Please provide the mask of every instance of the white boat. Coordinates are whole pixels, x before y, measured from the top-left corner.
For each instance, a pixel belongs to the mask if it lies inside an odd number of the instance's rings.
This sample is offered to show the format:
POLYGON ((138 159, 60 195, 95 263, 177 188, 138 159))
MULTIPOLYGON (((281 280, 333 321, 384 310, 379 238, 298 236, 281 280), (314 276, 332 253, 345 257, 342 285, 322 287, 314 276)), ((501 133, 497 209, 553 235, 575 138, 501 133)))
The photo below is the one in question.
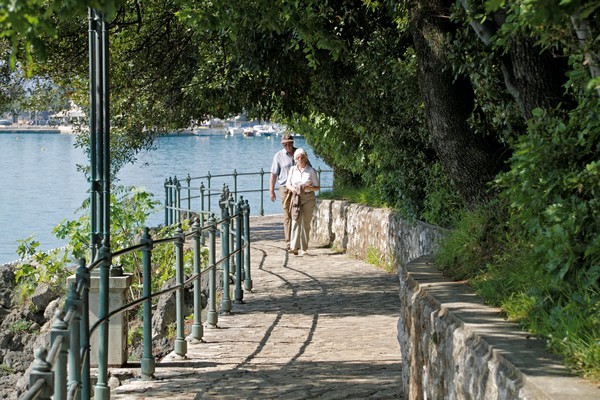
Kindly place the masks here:
POLYGON ((203 126, 198 127, 193 129, 193 133, 194 135, 203 136, 222 136, 227 134, 227 130, 226 130, 222 128, 212 128, 204 126, 203 126))
POLYGON ((264 136, 268 137, 276 135, 276 131, 274 127, 271 125, 256 125, 253 127, 256 133, 256 136, 264 136))

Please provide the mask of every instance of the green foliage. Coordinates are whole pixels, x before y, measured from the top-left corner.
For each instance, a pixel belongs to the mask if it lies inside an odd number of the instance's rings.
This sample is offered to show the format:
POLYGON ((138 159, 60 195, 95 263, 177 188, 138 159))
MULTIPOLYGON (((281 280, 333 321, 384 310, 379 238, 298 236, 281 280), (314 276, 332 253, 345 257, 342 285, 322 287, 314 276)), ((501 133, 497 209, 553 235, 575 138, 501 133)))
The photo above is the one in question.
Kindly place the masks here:
POLYGON ((34 54, 41 56, 46 56, 46 47, 43 38, 56 36, 56 19, 65 20, 76 16, 85 17, 88 11, 88 7, 102 11, 109 17, 115 14, 118 8, 125 0, 89 0, 75 1, 49 0, 20 0, 8 2, 0 2, 0 23, 2 27, 0 31, 0 39, 7 38, 11 40, 12 48, 10 60, 13 68, 16 62, 17 56, 25 57, 31 64, 34 54))
MULTIPOLYGON (((57 288, 64 288, 65 279, 70 274, 68 266, 80 258, 90 259, 90 249, 89 238, 90 226, 89 215, 84 215, 74 220, 64 220, 54 228, 53 232, 59 239, 68 239, 68 245, 63 249, 57 249, 47 252, 38 251, 39 243, 31 238, 19 241, 18 253, 24 261, 15 266, 15 276, 24 299, 32 293, 40 282, 46 282, 57 288)), ((159 203, 149 193, 130 187, 115 187, 111 195, 111 250, 118 250, 138 243, 147 218, 155 209, 159 203)), ((173 245, 163 244, 154 247, 152 259, 153 277, 153 291, 159 290, 166 280, 175 276, 175 253, 173 245)), ((141 293, 142 262, 140 252, 135 252, 113 259, 113 265, 122 267, 125 272, 133 274, 135 278, 133 289, 141 293)), ((169 226, 150 231, 151 237, 155 239, 174 236, 178 226, 169 226)), ((191 273, 193 263, 191 250, 184 250, 184 273, 191 273)), ((189 230, 189 221, 182 221, 181 230, 189 230)), ((203 249, 202 261, 206 262, 207 250, 203 249)), ((79 211, 83 211, 88 205, 87 199, 79 211)))
POLYGON ((21 334, 28 331, 31 323, 28 321, 23 319, 18 321, 17 321, 10 326, 9 329, 11 333, 16 334, 21 334))
POLYGON ((386 207, 386 204, 382 202, 378 193, 371 188, 366 187, 362 188, 350 188, 339 186, 328 192, 320 192, 318 197, 325 199, 333 199, 349 201, 349 202, 368 205, 374 207, 382 208, 386 207))
POLYGON ((498 178, 497 183, 503 190, 502 196, 509 202, 514 222, 524 230, 523 234, 530 240, 539 259, 538 263, 558 281, 565 281, 573 285, 582 284, 586 287, 597 285, 600 277, 600 241, 598 237, 600 226, 600 120, 598 113, 598 97, 593 94, 580 103, 579 107, 571 112, 566 120, 540 110, 535 111, 536 116, 530 123, 529 134, 522 137, 517 144, 511 163, 511 170, 498 178))
POLYGON ((8 374, 14 374, 16 371, 12 368, 6 364, 5 363, 1 363, 3 364, 0 364, 0 370, 8 374))
POLYGON ((17 254, 20 256, 21 260, 14 268, 15 280, 19 288, 19 292, 21 299, 25 300, 32 294, 40 283, 46 283, 55 289, 63 289, 65 280, 69 272, 65 269, 66 257, 61 251, 57 249, 48 251, 38 251, 39 243, 31 236, 26 239, 18 240, 17 254))
POLYGON ((384 262, 384 256, 376 249, 370 246, 367 250, 365 261, 368 263, 378 267, 389 273, 393 273, 397 271, 394 261, 390 261, 384 262))
POLYGON ((462 210, 466 209, 466 205, 458 193, 452 182, 443 171, 440 163, 436 163, 430 166, 430 174, 426 182, 425 191, 426 193, 423 205, 423 210, 421 215, 421 219, 426 222, 448 228, 455 226, 456 221, 462 210))
POLYGON ((451 231, 442 243, 442 247, 436 256, 436 263, 455 279, 465 279, 487 303, 502 308, 509 320, 518 321, 527 331, 546 339, 550 349, 562 355, 569 366, 583 375, 597 380, 600 376, 599 344, 597 340, 600 334, 600 313, 598 305, 600 298, 597 284, 590 284, 589 279, 585 278, 578 282, 559 280, 543 267, 544 258, 539 253, 534 242, 513 219, 506 218, 508 206, 496 202, 492 207, 464 214, 455 230, 451 231))
POLYGON ((476 275, 485 270, 489 261, 500 245, 496 240, 502 236, 503 224, 497 224, 499 220, 492 209, 486 209, 482 208, 474 212, 464 211, 455 229, 448 233, 442 241, 440 250, 436 254, 436 264, 457 279, 465 279, 476 275))

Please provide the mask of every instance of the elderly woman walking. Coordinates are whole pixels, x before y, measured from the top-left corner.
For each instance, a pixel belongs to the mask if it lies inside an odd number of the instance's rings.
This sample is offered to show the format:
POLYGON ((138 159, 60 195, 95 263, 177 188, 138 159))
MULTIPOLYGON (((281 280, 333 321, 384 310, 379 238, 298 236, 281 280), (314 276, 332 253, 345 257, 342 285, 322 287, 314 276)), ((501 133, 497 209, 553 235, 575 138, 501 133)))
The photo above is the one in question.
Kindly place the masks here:
POLYGON ((294 255, 298 255, 300 250, 302 255, 307 253, 310 230, 313 213, 315 205, 315 192, 321 187, 315 169, 309 164, 307 155, 304 149, 298 148, 294 153, 295 165, 289 170, 286 186, 292 193, 293 197, 290 205, 292 216, 290 244, 290 250, 294 255))

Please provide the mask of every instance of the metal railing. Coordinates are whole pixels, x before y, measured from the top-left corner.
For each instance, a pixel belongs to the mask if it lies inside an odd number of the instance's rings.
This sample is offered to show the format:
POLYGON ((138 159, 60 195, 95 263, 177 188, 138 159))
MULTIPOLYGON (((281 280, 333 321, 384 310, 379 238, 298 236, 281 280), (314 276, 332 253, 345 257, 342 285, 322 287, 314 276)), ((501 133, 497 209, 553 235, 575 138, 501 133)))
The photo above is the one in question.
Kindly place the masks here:
POLYGON ((109 248, 102 246, 98 253, 97 259, 87 266, 85 259, 80 259, 75 276, 75 281, 71 283, 64 307, 56 311, 50 335, 50 348, 37 348, 30 373, 28 390, 19 399, 105 399, 109 398, 107 355, 108 347, 108 322, 109 318, 143 304, 143 353, 140 363, 142 379, 153 379, 155 368, 155 360, 152 354, 152 298, 176 291, 176 337, 174 343, 175 354, 184 357, 187 351, 187 343, 184 337, 184 289, 193 284, 194 303, 193 322, 190 335, 192 339, 201 340, 203 335, 201 293, 201 279, 207 273, 209 280, 208 310, 206 324, 210 327, 216 327, 218 322, 216 299, 218 266, 223 276, 220 312, 226 314, 231 312, 231 303, 229 281, 230 273, 235 276, 234 303, 243 303, 244 290, 251 290, 249 204, 242 198, 234 203, 232 195, 226 187, 221 196, 221 219, 217 221, 213 213, 207 213, 207 223, 203 225, 197 217, 190 230, 185 233, 179 223, 174 236, 154 240, 146 227, 139 244, 111 253, 109 248), (108 307, 108 279, 113 258, 138 251, 142 253, 143 292, 141 297, 109 312, 108 307), (152 255, 155 247, 173 242, 175 255, 175 285, 159 292, 152 292, 152 255), (89 312, 90 308, 89 297, 91 274, 98 267, 100 271, 100 311, 98 320, 90 329, 89 312), (98 380, 92 397, 90 370, 90 338, 95 329, 99 329, 98 362, 98 380), (193 275, 184 280, 184 245, 189 238, 193 241, 193 275), (205 244, 208 249, 208 265, 202 270, 201 263, 201 251, 205 244), (217 259, 216 240, 218 227, 220 227, 221 258, 217 259), (234 275, 229 269, 232 263, 235 269, 234 275), (107 298, 102 298, 103 288, 107 298))
MULTIPOLYGON (((183 214, 186 219, 198 210, 212 211, 212 198, 219 195, 222 191, 223 187, 215 187, 215 180, 224 186, 231 188, 235 199, 241 194, 258 194, 258 214, 264 216, 264 195, 269 192, 269 186, 270 172, 266 172, 261 168, 260 172, 238 173, 235 168, 231 174, 217 174, 213 175, 209 172, 206 176, 192 177, 188 174, 185 179, 179 179, 175 176, 167 178, 164 183, 165 193, 164 201, 165 211, 164 222, 166 226, 178 222, 183 214), (199 184, 195 183, 200 180, 199 184)), ((322 170, 319 166, 316 170, 321 186, 321 190, 333 188, 333 170, 322 170), (326 176, 331 179, 323 180, 324 174, 331 174, 326 176)))

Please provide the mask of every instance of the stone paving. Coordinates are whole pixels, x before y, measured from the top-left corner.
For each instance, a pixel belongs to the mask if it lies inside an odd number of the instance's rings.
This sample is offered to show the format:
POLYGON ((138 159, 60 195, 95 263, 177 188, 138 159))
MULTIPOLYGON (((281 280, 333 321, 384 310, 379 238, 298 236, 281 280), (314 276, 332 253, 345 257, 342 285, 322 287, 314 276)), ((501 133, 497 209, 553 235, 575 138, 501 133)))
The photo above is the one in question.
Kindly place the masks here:
POLYGON ((183 359, 172 353, 157 363, 154 381, 131 379, 111 391, 111 399, 402 399, 400 350, 397 340, 397 323, 400 310, 397 275, 388 273, 328 248, 311 248, 308 255, 296 256, 285 251, 280 215, 252 218, 251 255, 253 291, 244 293, 245 304, 233 304, 232 315, 219 315, 217 328, 204 328, 203 343, 188 343, 188 356, 183 359))

